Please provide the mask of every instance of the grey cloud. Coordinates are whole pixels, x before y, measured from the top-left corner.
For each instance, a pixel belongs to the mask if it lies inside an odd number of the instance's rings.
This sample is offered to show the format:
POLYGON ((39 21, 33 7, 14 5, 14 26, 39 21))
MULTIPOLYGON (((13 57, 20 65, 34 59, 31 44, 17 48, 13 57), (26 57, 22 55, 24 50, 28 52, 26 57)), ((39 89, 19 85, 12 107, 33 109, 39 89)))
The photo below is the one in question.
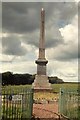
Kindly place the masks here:
MULTIPOLYGON (((57 26, 53 26, 51 22, 52 21, 48 21, 50 22, 50 25, 46 26, 45 31, 45 47, 48 48, 55 47, 61 44, 64 44, 64 41, 62 37, 58 27, 57 26), (51 24, 51 28, 50 26, 51 24)), ((39 47, 40 32, 40 31, 41 30, 38 30, 32 33, 30 33, 23 35, 22 39, 24 43, 27 43, 33 45, 37 47, 39 47)))
POLYGON ((56 38, 51 39, 47 40, 46 44, 46 48, 51 48, 52 46, 52 48, 64 43, 62 39, 61 40, 56 38))
POLYGON ((61 44, 64 44, 64 41, 62 37, 58 27, 56 26, 54 26, 52 25, 51 29, 48 29, 47 27, 46 32, 45 39, 46 43, 45 43, 47 48, 50 48, 53 47, 51 48, 56 47, 61 44))
MULTIPOLYGON (((64 41, 61 36, 62 35, 58 35, 58 38, 57 36, 54 38, 55 35, 52 35, 48 38, 47 34, 45 37, 45 48, 49 48, 53 47, 51 48, 56 47, 61 44, 64 44, 64 41), (60 38, 59 39, 59 37, 60 37, 60 38)), ((40 34, 39 31, 36 35, 35 32, 32 36, 31 34, 25 35, 22 37, 22 41, 26 44, 35 45, 33 46, 39 47, 39 44, 40 34)), ((57 33, 56 32, 56 34, 57 34, 57 33)))
MULTIPOLYGON (((4 32, 6 28, 6 31, 12 32, 15 33, 13 32, 20 33, 24 33, 29 32, 34 30, 39 29, 40 16, 40 12, 41 8, 43 5, 42 3, 28 3, 24 2, 26 3, 22 2, 24 3, 3 3, 2 17, 3 21, 2 26, 3 24, 3 30, 4 32)), ((51 12, 52 6, 48 13, 46 14, 50 15, 51 14, 50 10, 51 12)), ((50 9, 49 8, 45 3, 46 8, 50 9)))
POLYGON ((25 55, 27 51, 26 50, 26 49, 21 46, 21 42, 18 37, 12 35, 10 36, 6 37, 8 38, 3 37, 2 42, 2 53, 8 55, 16 55, 21 56, 25 55))
MULTIPOLYGON (((50 39, 48 40, 47 40, 45 44, 45 48, 49 48, 59 46, 57 45, 63 44, 63 41, 62 40, 54 39, 50 39)), ((36 46, 38 49, 39 45, 39 39, 34 39, 28 38, 30 39, 27 39, 22 42, 27 43, 28 43, 28 44, 36 46)))
POLYGON ((78 56, 79 60, 77 61, 80 61, 80 21, 79 23, 80 19, 80 1, 78 4, 78 56))
POLYGON ((79 37, 78 49, 78 58, 80 58, 80 39, 79 37))
POLYGON ((63 50, 60 52, 61 53, 56 56, 54 56, 54 59, 62 61, 70 61, 76 59, 78 59, 78 48, 75 48, 75 45, 74 47, 70 46, 72 47, 66 50, 63 50))
POLYGON ((74 3, 68 2, 70 3, 64 3, 64 6, 63 4, 59 4, 60 14, 60 19, 62 22, 67 24, 72 21, 72 19, 77 12, 78 14, 77 5, 74 3))
POLYGON ((38 32, 34 33, 33 31, 33 34, 29 33, 30 34, 26 34, 22 36, 22 42, 23 40, 24 44, 28 44, 33 45, 37 47, 39 47, 39 36, 40 38, 39 33, 40 32, 36 33, 38 32))
POLYGON ((67 51, 67 54, 65 53, 56 57, 53 58, 59 61, 69 61, 70 59, 70 61, 74 59, 77 59, 78 57, 78 55, 74 53, 68 53, 67 51))
MULTIPOLYGON (((37 47, 39 46, 39 41, 40 33, 35 32, 40 30, 40 11, 42 7, 44 7, 46 14, 46 25, 49 33, 50 32, 51 34, 51 36, 49 38, 48 35, 47 33, 45 38, 46 42, 46 48, 55 47, 61 44, 64 44, 64 41, 61 36, 59 32, 59 27, 60 27, 66 24, 70 23, 70 22, 74 16, 77 12, 77 8, 75 3, 56 3, 39 3, 41 2, 35 3, 30 2, 32 3, 21 2, 17 3, 13 2, 14 3, 8 2, 6 2, 2 3, 2 22, 3 32, 16 33, 24 34, 23 35, 22 40, 20 40, 26 44, 30 44, 33 45, 37 47), (50 31, 50 27, 53 27, 54 30, 50 31), (51 25, 47 26, 49 22, 49 24, 51 25), (54 32, 55 31, 57 32, 54 32)), ((14 38, 14 36, 10 36, 12 37, 4 38, 3 41, 3 53, 8 54, 22 55, 26 54, 26 50, 22 47, 20 42, 19 39, 20 38, 14 38), (15 48, 13 47, 14 45, 15 47, 15 48), (18 40, 15 40, 16 39, 18 40)), ((73 59, 74 57, 73 53, 69 53, 63 52, 67 54, 68 54, 66 58, 66 55, 64 54, 60 55, 55 59, 66 59, 71 57, 71 54, 73 59), (61 56, 63 55, 63 57, 61 56)))
POLYGON ((31 31, 37 28, 37 24, 35 20, 37 19, 35 19, 36 15, 35 10, 33 14, 33 16, 30 10, 28 9, 28 5, 25 3, 16 3, 18 4, 14 3, 3 3, 3 7, 2 16, 3 22, 2 27, 3 25, 3 31, 5 29, 9 31, 9 32, 22 33, 29 31, 31 31))
POLYGON ((34 30, 39 29, 40 13, 41 8, 44 7, 44 8, 46 12, 46 21, 47 21, 53 17, 54 17, 54 21, 52 21, 58 25, 60 25, 64 23, 64 24, 69 22, 72 18, 76 12, 76 7, 75 3, 65 3, 65 5, 63 1, 63 3, 56 3, 58 2, 52 3, 43 3, 39 2, 37 3, 18 2, 19 3, 13 2, 14 3, 8 2, 3 2, 2 5, 2 18, 3 22, 2 23, 3 31, 11 32, 16 33, 21 33, 32 32, 34 30), (61 23, 62 21, 61 22, 58 20, 62 19, 63 21, 63 23, 61 23))

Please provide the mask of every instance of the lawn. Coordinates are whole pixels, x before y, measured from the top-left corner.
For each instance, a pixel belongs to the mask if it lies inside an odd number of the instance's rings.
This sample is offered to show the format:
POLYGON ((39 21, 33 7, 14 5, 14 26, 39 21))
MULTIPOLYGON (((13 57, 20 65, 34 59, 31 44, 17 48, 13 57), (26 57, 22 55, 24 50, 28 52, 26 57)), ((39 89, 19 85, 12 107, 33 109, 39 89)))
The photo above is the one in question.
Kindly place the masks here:
POLYGON ((14 119, 20 118, 21 120, 21 116, 24 118, 31 117, 31 111, 32 105, 31 100, 32 96, 31 87, 30 85, 26 85, 22 86, 24 85, 17 86, 13 86, 9 85, 10 86, 2 86, 2 115, 5 119, 7 118, 11 118, 9 119, 16 118, 14 119), (25 113, 26 111, 26 115, 25 113))
POLYGON ((73 91, 78 90, 80 89, 79 86, 79 84, 75 83, 65 83, 61 84, 52 84, 53 93, 54 92, 58 92, 59 94, 60 88, 63 89, 69 90, 73 91))
MULTIPOLYGON (((53 90, 53 92, 59 92, 60 91, 60 87, 61 88, 69 89, 70 91, 70 89, 74 91, 74 90, 79 89, 79 84, 75 83, 64 83, 62 84, 53 84, 51 85, 53 90)), ((2 87, 2 90, 4 90, 4 89, 8 91, 12 90, 13 89, 16 91, 20 89, 27 88, 31 88, 31 85, 12 85, 14 86, 9 85, 7 86, 2 87)))
MULTIPOLYGON (((40 92, 34 93, 34 99, 43 99, 50 100, 54 100, 55 98, 58 99, 59 97, 60 88, 69 90, 74 91, 78 90, 79 89, 80 89, 78 84, 74 83, 75 84, 71 83, 70 84, 68 83, 65 83, 61 84, 52 84, 52 92, 42 92, 44 91, 40 92)), ((16 93, 15 94, 21 93, 21 94, 26 92, 26 89, 31 89, 32 86, 30 85, 22 85, 14 86, 16 85, 12 86, 11 85, 7 86, 2 86, 2 93, 3 93, 7 94, 5 93, 9 94, 14 93, 12 94, 16 93)))
MULTIPOLYGON (((42 91, 43 92, 34 93, 34 97, 35 99, 39 98, 43 99, 44 98, 48 99, 52 99, 56 97, 59 97, 60 88, 74 91, 78 89, 79 89, 78 84, 76 83, 73 84, 73 83, 68 84, 70 83, 64 83, 62 84, 52 84, 52 93, 48 92, 46 93, 42 91)), ((8 85, 10 86, 6 86, 2 87, 2 93, 6 92, 5 93, 7 92, 8 93, 10 94, 10 92, 15 91, 13 92, 18 94, 19 91, 19 94, 21 90, 22 91, 26 89, 24 88, 31 89, 32 86, 30 85, 13 85, 15 86, 8 85)))
POLYGON ((2 86, 2 95, 3 93, 7 94, 5 93, 9 94, 13 92, 13 93, 17 94, 23 91, 24 90, 32 88, 31 87, 31 85, 12 85, 14 86, 9 85, 7 86, 2 86))

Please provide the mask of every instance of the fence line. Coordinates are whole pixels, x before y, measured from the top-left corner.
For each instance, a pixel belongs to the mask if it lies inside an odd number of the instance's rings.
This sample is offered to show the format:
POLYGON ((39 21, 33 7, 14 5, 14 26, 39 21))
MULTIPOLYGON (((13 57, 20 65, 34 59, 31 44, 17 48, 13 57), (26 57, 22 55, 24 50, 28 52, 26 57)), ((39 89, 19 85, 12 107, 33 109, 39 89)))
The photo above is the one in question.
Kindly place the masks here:
POLYGON ((1 115, 3 120, 6 119, 6 120, 9 119, 15 119, 20 120, 21 118, 21 120, 25 118, 31 118, 32 114, 33 102, 33 91, 34 90, 30 89, 24 88, 26 89, 23 89, 20 91, 17 90, 16 94, 14 90, 10 90, 10 93, 9 91, 5 91, 5 89, 2 95, 1 94, 2 100, 2 108, 1 115))
POLYGON ((77 119, 78 120, 80 117, 80 95, 78 91, 72 91, 61 89, 60 92, 59 105, 59 112, 69 118, 71 119, 69 120, 77 119))

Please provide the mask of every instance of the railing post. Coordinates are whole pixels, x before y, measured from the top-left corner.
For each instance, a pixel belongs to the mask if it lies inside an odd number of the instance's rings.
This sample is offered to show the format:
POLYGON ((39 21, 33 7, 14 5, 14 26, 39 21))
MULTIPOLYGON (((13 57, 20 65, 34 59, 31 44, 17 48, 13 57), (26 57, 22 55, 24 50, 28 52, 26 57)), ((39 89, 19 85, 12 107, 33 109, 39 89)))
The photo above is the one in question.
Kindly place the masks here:
POLYGON ((31 104, 30 109, 31 109, 30 112, 32 118, 33 106, 33 96, 34 92, 32 88, 31 90, 30 97, 30 102, 31 104))
POLYGON ((58 110, 59 108, 59 113, 61 113, 61 89, 60 87, 59 96, 59 105, 58 110))
POLYGON ((59 113, 62 113, 63 111, 63 105, 64 101, 63 96, 64 92, 60 87, 59 99, 59 113))
POLYGON ((2 95, 2 100, 3 98, 2 105, 2 113, 1 118, 3 115, 3 119, 7 119, 5 120, 10 119, 15 119, 19 120, 24 119, 29 119, 27 118, 31 119, 32 115, 33 101, 33 89, 24 88, 22 91, 17 91, 17 95, 14 91, 14 95, 13 92, 10 88, 10 92, 9 90, 8 92, 4 90, 3 94, 2 95))
POLYGON ((78 112, 80 115, 80 110, 78 109, 80 106, 78 107, 79 104, 77 103, 80 102, 80 101, 76 100, 78 99, 79 96, 80 98, 80 96, 77 95, 79 95, 76 90, 76 93, 75 91, 63 90, 64 89, 61 90, 60 88, 60 94, 59 98, 60 96, 59 101, 59 112, 70 119, 77 119, 78 120, 80 117, 79 115, 78 117, 78 112))

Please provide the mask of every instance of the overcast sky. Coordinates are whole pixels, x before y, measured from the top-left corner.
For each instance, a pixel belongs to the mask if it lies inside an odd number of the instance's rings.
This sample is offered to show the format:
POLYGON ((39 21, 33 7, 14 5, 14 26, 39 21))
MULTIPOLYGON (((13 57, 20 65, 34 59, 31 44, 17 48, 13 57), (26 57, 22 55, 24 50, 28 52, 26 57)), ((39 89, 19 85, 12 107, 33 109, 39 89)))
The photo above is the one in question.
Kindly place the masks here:
MULTIPOLYGON (((65 81, 77 81, 78 79, 78 58, 80 55, 78 56, 78 7, 78 3, 76 2, 53 2, 49 3, 45 2, 44 3, 38 2, 36 3, 30 2, 3 2, 2 5, 2 33, 3 33, 2 37, 2 41, 0 41, 0 68, 2 64, 2 68, 0 72, 11 71, 14 73, 27 73, 36 74, 36 69, 37 67, 34 60, 38 59, 38 50, 40 34, 40 14, 42 6, 45 10, 45 32, 46 30, 45 38, 46 46, 45 44, 46 50, 46 59, 48 59, 47 70, 47 74, 50 76, 57 76, 61 78, 65 81), (1 51, 1 47, 2 49, 2 54, 1 51)), ((1 38, 1 33, 0 36, 1 38)))

